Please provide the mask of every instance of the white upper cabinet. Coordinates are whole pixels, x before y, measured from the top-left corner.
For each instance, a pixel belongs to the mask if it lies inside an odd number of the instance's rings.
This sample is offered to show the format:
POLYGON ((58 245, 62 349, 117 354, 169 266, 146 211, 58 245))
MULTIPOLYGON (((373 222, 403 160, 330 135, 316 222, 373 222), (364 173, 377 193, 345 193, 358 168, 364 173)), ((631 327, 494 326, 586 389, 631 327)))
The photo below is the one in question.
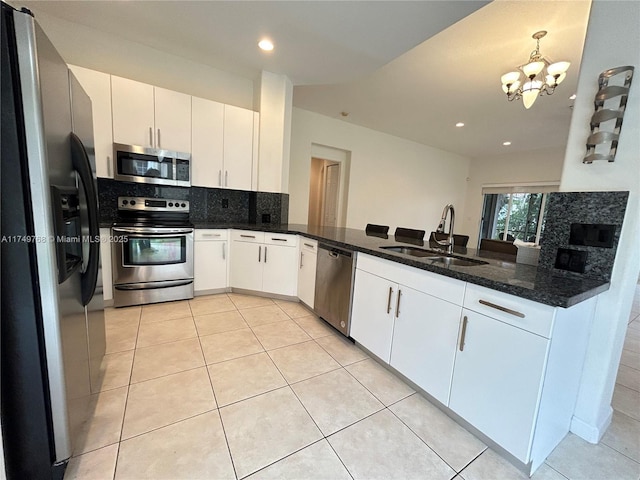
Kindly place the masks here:
POLYGON ((113 127, 113 142, 118 143, 186 152, 191 152, 191 96, 184 94, 164 89, 128 79, 111 76, 113 127))
POLYGON ((70 68, 91 100, 92 106, 96 170, 97 177, 113 178, 112 165, 113 146, 112 133, 111 90, 110 75, 100 72, 76 66, 70 66, 70 68))
POLYGON ((251 177, 253 161, 254 115, 253 111, 225 104, 224 109, 223 155, 224 159, 224 171, 222 175, 222 186, 242 190, 251 190, 252 184, 252 177, 251 177))
POLYGON ((111 76, 113 126, 113 141, 117 143, 150 147, 154 147, 154 95, 153 86, 139 82, 115 76, 111 76))
POLYGON ((196 97, 192 97, 192 185, 207 187, 219 187, 223 186, 224 165, 223 158, 224 104, 209 100, 196 97))
POLYGON ((155 147, 159 148, 181 152, 191 152, 191 96, 189 95, 157 87, 154 87, 155 113, 155 147))
POLYGON ((192 184, 198 186, 224 188, 243 190, 251 190, 254 166, 254 117, 257 112, 237 107, 223 104, 209 100, 192 97, 192 184))

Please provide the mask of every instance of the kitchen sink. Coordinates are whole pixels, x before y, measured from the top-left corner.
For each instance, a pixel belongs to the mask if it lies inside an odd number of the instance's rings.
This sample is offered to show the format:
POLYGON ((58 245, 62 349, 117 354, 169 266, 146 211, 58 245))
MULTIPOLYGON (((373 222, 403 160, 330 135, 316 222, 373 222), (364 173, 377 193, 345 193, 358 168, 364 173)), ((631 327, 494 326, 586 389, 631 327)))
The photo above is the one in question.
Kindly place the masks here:
POLYGON ((439 257, 434 257, 430 259, 434 263, 441 263, 445 265, 464 266, 472 266, 485 265, 489 263, 487 262, 463 258, 444 256, 439 257))
POLYGON ((436 252, 420 248, 415 247, 397 246, 382 246, 381 249, 413 256, 418 257, 438 257, 443 254, 440 252, 436 252))
POLYGON ((382 249, 394 252, 427 259, 433 262, 434 264, 439 263, 446 265, 463 266, 470 266, 485 265, 489 263, 478 260, 449 256, 443 252, 424 249, 416 247, 402 246, 383 246, 382 249))

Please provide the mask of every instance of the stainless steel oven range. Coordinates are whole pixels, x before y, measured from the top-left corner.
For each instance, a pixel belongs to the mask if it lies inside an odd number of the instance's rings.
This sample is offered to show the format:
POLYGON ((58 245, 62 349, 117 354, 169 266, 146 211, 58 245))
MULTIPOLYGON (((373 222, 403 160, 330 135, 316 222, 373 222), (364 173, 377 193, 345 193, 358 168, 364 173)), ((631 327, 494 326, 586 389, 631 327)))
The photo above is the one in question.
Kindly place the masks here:
POLYGON ((113 288, 114 306, 119 307, 193 298, 193 286, 194 266, 193 262, 194 236, 193 226, 189 222, 189 202, 185 200, 133 197, 118 197, 118 207, 120 220, 112 225, 113 242, 112 246, 113 288))

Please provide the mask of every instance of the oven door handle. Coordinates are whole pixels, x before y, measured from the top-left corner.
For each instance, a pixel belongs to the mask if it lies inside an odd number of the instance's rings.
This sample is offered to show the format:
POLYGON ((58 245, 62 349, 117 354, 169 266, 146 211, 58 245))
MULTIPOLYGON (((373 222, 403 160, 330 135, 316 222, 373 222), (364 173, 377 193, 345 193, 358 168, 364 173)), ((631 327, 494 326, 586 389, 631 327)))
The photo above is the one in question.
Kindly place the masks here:
POLYGON ((129 234, 134 233, 132 234, 151 235, 165 235, 186 234, 193 233, 193 228, 183 228, 185 229, 177 228, 173 229, 159 228, 138 228, 118 227, 114 227, 113 230, 114 233, 119 232, 129 234))
POLYGON ((150 282, 130 284, 126 284, 114 285, 114 288, 118 290, 126 290, 128 291, 139 290, 156 289, 174 287, 188 285, 194 282, 192 278, 187 280, 168 281, 156 282, 150 282))

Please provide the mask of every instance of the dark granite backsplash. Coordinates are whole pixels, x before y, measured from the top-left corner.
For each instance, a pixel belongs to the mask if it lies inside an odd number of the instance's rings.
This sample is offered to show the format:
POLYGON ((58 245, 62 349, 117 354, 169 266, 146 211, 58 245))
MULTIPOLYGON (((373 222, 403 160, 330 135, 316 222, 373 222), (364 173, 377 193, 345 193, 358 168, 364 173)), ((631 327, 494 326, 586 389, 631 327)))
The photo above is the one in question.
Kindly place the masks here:
POLYGON ((131 196, 165 198, 184 200, 190 200, 190 218, 193 223, 211 222, 224 224, 247 223, 260 225, 265 224, 280 224, 288 222, 288 194, 260 192, 200 187, 171 187, 119 181, 105 178, 98 178, 98 188, 100 207, 100 223, 104 225, 112 223, 118 218, 117 201, 118 196, 131 196))
POLYGON ((549 194, 545 216, 545 223, 542 246, 540 254, 539 267, 552 270, 557 274, 578 278, 585 277, 610 281, 621 229, 626 209, 629 192, 620 191, 618 192, 557 192, 549 194), (598 224, 612 224, 616 226, 613 244, 613 248, 573 245, 569 244, 571 223, 598 224), (559 247, 588 252, 585 273, 580 274, 563 271, 555 268, 556 257, 559 247))

